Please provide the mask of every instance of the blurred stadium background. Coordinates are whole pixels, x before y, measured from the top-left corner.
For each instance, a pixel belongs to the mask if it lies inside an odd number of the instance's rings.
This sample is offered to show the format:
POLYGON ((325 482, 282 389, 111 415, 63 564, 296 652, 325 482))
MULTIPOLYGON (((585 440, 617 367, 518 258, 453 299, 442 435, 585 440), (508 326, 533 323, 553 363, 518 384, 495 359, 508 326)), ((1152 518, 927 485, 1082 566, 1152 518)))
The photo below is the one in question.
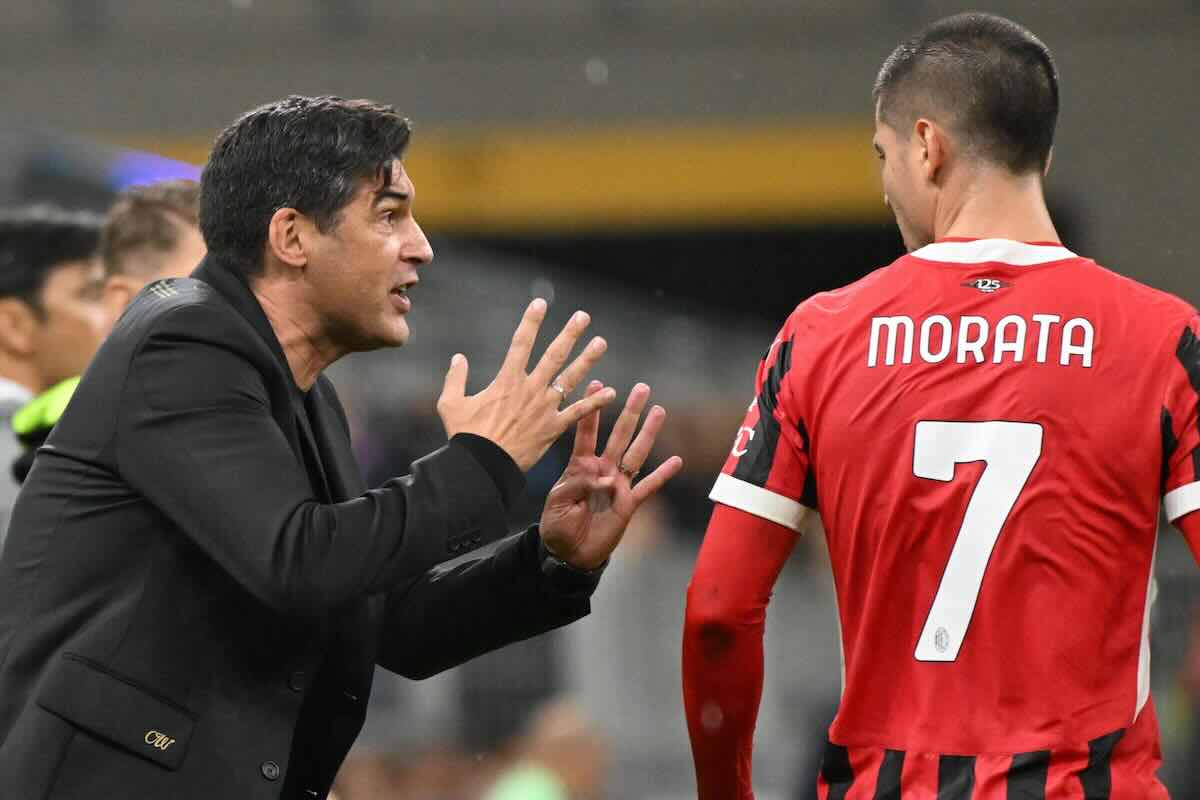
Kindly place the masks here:
MULTIPOLYGON (((245 109, 291 93, 368 97, 394 104, 414 120, 417 132, 407 161, 418 190, 416 210, 438 253, 414 294, 413 340, 403 351, 359 355, 334 367, 364 469, 373 481, 397 474, 444 439, 432 406, 451 353, 466 352, 477 380, 493 374, 521 308, 532 294, 552 300, 552 327, 583 306, 612 345, 599 376, 620 387, 645 379, 672 414, 660 451, 683 454, 688 467, 657 506, 644 510, 598 591, 592 617, 558 634, 520 645, 417 685, 381 672, 368 725, 339 783, 339 800, 490 797, 505 800, 557 797, 511 771, 522 760, 540 761, 573 785, 575 798, 685 798, 694 794, 679 688, 679 639, 686 582, 710 507, 705 497, 750 396, 756 360, 791 307, 812 293, 849 282, 898 256, 902 245, 880 195, 871 146, 870 86, 880 62, 900 39, 931 20, 969 7, 937 0, 417 0, 4 0, 0 21, 0 202, 47 200, 101 210, 120 187, 161 177, 197 175, 214 133, 245 109), (506 793, 488 787, 507 772, 506 793)), ((1030 26, 1056 52, 1065 94, 1048 194, 1068 246, 1126 274, 1197 302, 1200 95, 1200 2, 1190 0, 993 2, 986 7, 1030 26)), ((807 536, 778 586, 768 617, 767 684, 755 743, 759 798, 810 798, 817 745, 839 695, 837 630, 821 536, 807 536)), ((1200 574, 1179 537, 1168 528, 1160 545, 1154 636, 1154 688, 1164 733, 1165 777, 1177 798, 1200 797, 1195 753, 1200 752, 1200 574)), ((532 517, 565 455, 554 450, 530 475, 530 501, 513 526, 532 517)))

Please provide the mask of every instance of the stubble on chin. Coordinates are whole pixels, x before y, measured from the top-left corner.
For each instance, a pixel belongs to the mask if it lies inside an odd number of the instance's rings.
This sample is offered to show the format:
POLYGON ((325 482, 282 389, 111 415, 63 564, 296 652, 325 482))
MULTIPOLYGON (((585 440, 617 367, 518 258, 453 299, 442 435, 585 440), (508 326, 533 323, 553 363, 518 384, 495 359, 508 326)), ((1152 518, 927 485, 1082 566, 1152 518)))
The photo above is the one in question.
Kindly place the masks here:
POLYGON ((392 340, 389 344, 390 347, 403 347, 409 340, 411 335, 411 331, 406 318, 401 318, 392 340))

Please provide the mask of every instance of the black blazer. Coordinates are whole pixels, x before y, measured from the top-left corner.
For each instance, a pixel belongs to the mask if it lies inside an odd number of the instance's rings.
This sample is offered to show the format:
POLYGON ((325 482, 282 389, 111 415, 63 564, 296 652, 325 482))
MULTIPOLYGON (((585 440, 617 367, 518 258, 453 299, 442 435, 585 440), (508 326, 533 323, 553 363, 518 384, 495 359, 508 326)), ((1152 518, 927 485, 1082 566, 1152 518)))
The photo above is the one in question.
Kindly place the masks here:
POLYGON ((351 452, 348 427, 333 387, 323 376, 306 395, 296 387, 272 328, 243 280, 210 257, 189 279, 155 282, 130 306, 93 361, 67 410, 40 452, 14 510, 0 569, 0 797, 18 800, 323 798, 361 726, 376 663, 412 679, 429 676, 502 645, 555 628, 587 614, 593 582, 566 585, 540 569, 544 553, 535 529, 505 540, 491 556, 439 571, 435 565, 506 535, 505 510, 524 489, 523 476, 504 452, 486 439, 463 435, 413 465, 413 473, 367 492, 351 452))

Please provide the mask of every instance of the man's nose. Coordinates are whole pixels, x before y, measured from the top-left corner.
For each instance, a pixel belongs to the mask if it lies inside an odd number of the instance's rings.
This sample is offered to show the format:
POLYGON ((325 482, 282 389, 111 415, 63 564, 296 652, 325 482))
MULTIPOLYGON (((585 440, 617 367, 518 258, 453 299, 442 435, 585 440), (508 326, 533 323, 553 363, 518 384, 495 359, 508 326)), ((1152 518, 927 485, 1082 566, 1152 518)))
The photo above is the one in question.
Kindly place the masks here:
POLYGON ((421 227, 413 220, 412 229, 406 240, 403 257, 406 262, 418 266, 430 263, 433 259, 433 250, 421 227))

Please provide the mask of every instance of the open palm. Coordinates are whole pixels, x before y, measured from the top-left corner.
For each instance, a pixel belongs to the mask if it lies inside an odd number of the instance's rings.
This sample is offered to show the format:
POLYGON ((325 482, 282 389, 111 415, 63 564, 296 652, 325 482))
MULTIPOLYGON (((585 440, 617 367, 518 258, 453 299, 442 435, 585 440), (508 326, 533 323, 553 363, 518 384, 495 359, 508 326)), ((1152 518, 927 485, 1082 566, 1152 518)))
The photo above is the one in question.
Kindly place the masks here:
MULTIPOLYGON (((682 467, 682 458, 672 456, 635 484, 634 479, 647 459, 666 417, 665 409, 656 405, 651 409, 642 428, 638 432, 638 421, 650 394, 650 387, 640 383, 634 386, 601 454, 596 454, 599 425, 599 411, 594 411, 577 422, 575 442, 570 460, 562 475, 549 494, 542 513, 540 531, 546 547, 559 558, 580 569, 591 570, 605 563, 618 544, 637 508, 666 484, 682 467)), ((588 385, 586 395, 592 395, 603 388, 597 380, 588 385)))

